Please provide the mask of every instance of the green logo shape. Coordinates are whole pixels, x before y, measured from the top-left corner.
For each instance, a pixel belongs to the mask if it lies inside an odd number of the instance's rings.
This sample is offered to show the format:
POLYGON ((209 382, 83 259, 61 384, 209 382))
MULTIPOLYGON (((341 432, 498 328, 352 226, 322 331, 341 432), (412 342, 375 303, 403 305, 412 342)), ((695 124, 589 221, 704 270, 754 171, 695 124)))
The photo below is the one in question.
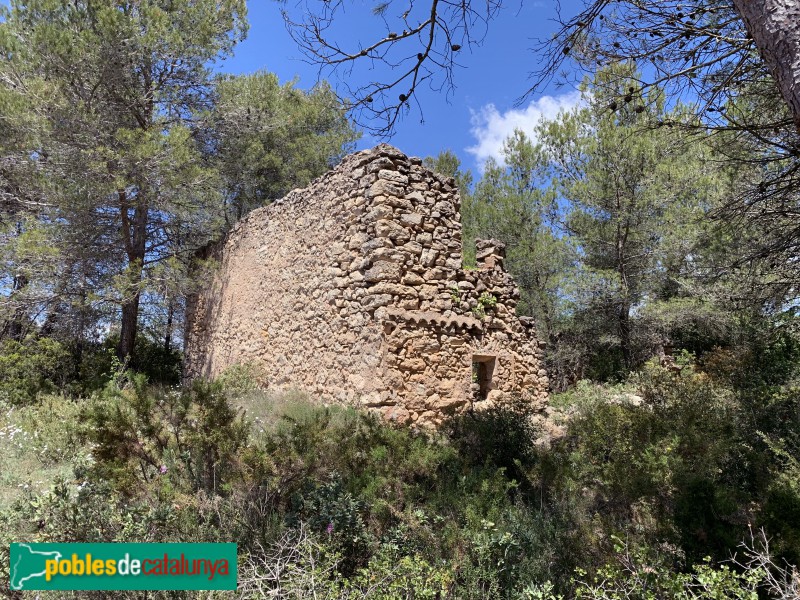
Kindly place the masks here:
POLYGON ((232 543, 14 543, 10 547, 9 583, 12 590, 237 590, 237 545, 232 543))

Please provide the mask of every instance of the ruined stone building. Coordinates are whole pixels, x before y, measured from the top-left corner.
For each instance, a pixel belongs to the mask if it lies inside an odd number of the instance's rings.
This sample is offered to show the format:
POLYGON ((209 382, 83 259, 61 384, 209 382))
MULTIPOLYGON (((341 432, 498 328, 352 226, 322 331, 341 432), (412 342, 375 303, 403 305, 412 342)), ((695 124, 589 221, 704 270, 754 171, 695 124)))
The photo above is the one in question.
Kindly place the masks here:
POLYGON ((388 144, 354 154, 305 189, 292 191, 285 198, 249 214, 208 252, 219 263, 209 283, 188 303, 186 376, 215 376, 236 363, 255 363, 263 373, 268 389, 300 389, 319 401, 369 407, 401 423, 436 424, 455 411, 502 402, 517 397, 543 407, 546 400, 547 378, 540 362, 540 350, 531 319, 514 315, 519 292, 503 265, 504 249, 500 242, 478 241, 477 269, 463 269, 459 196, 454 181, 427 170, 419 158, 409 158, 388 144))

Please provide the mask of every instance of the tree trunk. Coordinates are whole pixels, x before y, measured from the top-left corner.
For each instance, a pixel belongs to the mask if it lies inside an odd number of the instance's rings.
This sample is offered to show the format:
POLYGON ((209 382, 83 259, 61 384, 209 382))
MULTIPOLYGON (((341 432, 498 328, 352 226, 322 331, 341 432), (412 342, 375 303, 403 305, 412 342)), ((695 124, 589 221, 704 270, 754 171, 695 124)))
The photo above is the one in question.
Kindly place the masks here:
MULTIPOLYGON (((24 307, 20 305, 15 310, 13 315, 5 324, 2 338, 5 335, 16 341, 22 341, 26 333, 26 328, 24 324, 26 317, 24 307)), ((21 274, 14 277, 12 287, 12 292, 9 300, 13 300, 29 283, 28 277, 21 274)))
POLYGON ((800 133, 800 0, 732 0, 754 42, 777 84, 783 98, 790 108, 795 123, 800 133))
MULTIPOLYGON (((67 310, 62 300, 70 283, 76 278, 73 268, 75 263, 70 259, 61 272, 54 292, 52 295, 52 301, 48 307, 47 314, 40 330, 40 335, 44 337, 49 337, 55 332, 58 324, 64 321, 65 314, 67 310)), ((83 332, 81 329, 74 337, 82 338, 83 332)))
POLYGON ((134 351, 138 322, 138 316, 140 299, 140 295, 137 291, 132 297, 127 299, 122 305, 121 326, 120 338, 117 353, 119 359, 123 361, 132 358, 134 351))
POLYGON ((626 369, 631 369, 633 361, 632 359, 631 342, 630 313, 630 305, 626 296, 621 304, 618 316, 618 321, 620 341, 620 346, 624 365, 626 369))
POLYGON ((633 213, 635 201, 632 197, 627 201, 627 206, 623 206, 623 198, 621 190, 621 183, 618 178, 615 182, 616 187, 615 196, 615 206, 618 216, 616 236, 616 264, 619 280, 621 297, 618 307, 617 321, 620 344, 625 369, 630 369, 632 364, 631 347, 630 313, 631 309, 631 297, 627 265, 627 244, 631 228, 630 217, 625 216, 624 221, 620 220, 625 211, 628 215, 633 213))
POLYGON ((168 307, 168 312, 166 325, 166 329, 164 341, 164 349, 165 353, 169 353, 171 350, 171 343, 173 323, 174 313, 174 301, 170 299, 168 307))
MULTIPOLYGON (((0 330, 0 339, 7 336, 16 341, 20 341, 24 338, 23 329, 23 321, 25 317, 25 311, 23 305, 19 304, 14 311, 13 315, 2 324, 2 330, 0 330)), ((16 299, 15 297, 20 295, 20 292, 28 286, 29 281, 26 275, 20 273, 13 276, 12 290, 6 301, 13 305, 16 299)), ((23 232, 22 223, 18 221, 15 228, 17 237, 21 236, 23 232)))
POLYGON ((138 197, 135 209, 133 221, 130 220, 126 191, 119 191, 124 240, 128 261, 127 285, 123 292, 120 338, 117 350, 118 359, 124 360, 133 358, 138 324, 138 315, 141 296, 140 287, 146 250, 146 243, 148 208, 142 197, 138 197))
POLYGON ((80 285, 80 301, 78 311, 77 330, 75 334, 76 341, 73 351, 73 375, 75 380, 80 380, 81 376, 83 355, 85 347, 85 338, 88 301, 86 287, 86 275, 84 270, 82 270, 80 285))

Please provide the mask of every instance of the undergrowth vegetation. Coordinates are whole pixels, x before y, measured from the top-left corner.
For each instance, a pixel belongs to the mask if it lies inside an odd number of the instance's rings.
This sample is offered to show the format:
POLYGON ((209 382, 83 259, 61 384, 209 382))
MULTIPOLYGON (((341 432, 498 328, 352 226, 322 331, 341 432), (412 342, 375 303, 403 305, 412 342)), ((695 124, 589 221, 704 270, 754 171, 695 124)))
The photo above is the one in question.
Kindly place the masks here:
POLYGON ((649 364, 615 387, 584 382, 551 401, 563 433, 548 440, 526 405, 518 404, 454 417, 437 432, 396 429, 356 409, 319 406, 298 394, 270 395, 257 389, 254 370, 241 366, 215 382, 197 382, 189 388, 149 384, 145 376, 119 369, 100 392, 81 398, 54 395, 44 388, 30 401, 6 392, 0 413, 0 456, 3 466, 0 524, 0 554, 14 541, 153 541, 238 542, 240 555, 239 594, 244 597, 339 598, 718 598, 795 597, 797 581, 792 569, 800 557, 800 395, 790 368, 780 378, 754 385, 731 378, 731 357, 709 355, 699 367, 687 357, 680 371, 649 364))

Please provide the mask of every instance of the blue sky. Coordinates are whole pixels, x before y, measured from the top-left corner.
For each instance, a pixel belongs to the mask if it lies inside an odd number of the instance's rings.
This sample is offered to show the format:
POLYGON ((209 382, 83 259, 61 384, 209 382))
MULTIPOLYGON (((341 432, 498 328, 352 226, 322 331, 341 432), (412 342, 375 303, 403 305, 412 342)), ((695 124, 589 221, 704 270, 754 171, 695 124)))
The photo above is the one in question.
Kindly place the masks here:
MULTIPOLYGON (((517 127, 530 131, 541 115, 554 116, 558 110, 575 104, 578 96, 572 88, 553 88, 543 90, 533 99, 516 107, 516 102, 529 86, 528 73, 536 69, 539 59, 530 49, 538 38, 546 38, 554 31, 555 1, 531 1, 520 4, 511 2, 503 8, 497 18, 490 23, 487 34, 481 46, 463 49, 458 56, 462 67, 455 72, 456 90, 448 101, 444 94, 426 90, 420 94, 425 122, 420 124, 420 114, 414 110, 398 125, 396 135, 389 141, 408 154, 420 156, 435 155, 441 150, 450 149, 460 157, 464 166, 476 170, 489 155, 497 158, 503 139, 517 127)), ((304 63, 302 55, 284 27, 280 12, 282 5, 293 11, 302 11, 302 5, 281 4, 268 0, 248 0, 250 28, 248 39, 237 47, 234 57, 222 64, 220 70, 233 73, 247 73, 262 69, 276 73, 283 82, 297 77, 301 88, 310 88, 317 80, 317 68, 304 63)), ((361 40, 366 41, 386 32, 383 21, 368 10, 375 2, 349 1, 348 12, 337 22, 336 39, 349 47, 361 40)), ((578 11, 576 0, 566 0, 562 5, 562 14, 569 15, 578 11)), ((406 4, 397 2, 388 9, 387 18, 402 12, 406 4)), ((379 141, 366 134, 359 144, 360 148, 370 147, 379 141)), ((355 78, 369 76, 366 71, 354 74, 355 78)))

